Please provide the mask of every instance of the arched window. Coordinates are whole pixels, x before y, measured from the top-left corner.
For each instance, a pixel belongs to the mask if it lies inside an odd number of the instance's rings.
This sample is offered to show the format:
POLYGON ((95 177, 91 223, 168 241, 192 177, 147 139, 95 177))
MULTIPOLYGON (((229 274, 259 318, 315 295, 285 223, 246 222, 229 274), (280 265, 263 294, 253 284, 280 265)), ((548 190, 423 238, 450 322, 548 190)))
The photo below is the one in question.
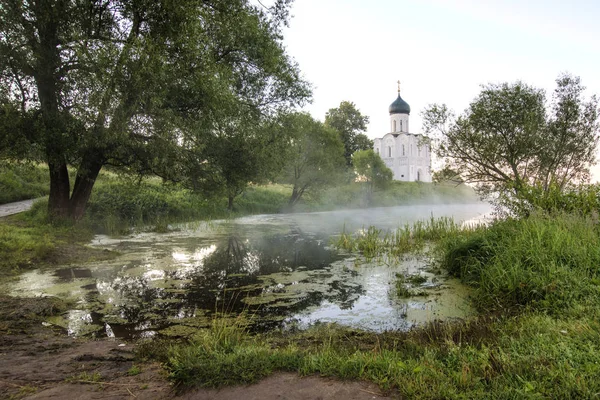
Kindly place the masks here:
POLYGON ((421 172, 419 169, 417 172, 417 176, 416 181, 421 181, 421 172))
POLYGON ((388 146, 388 157, 392 157, 392 147, 390 146, 388 146))
POLYGON ((403 122, 401 119, 400 124, 400 130, 402 133, 403 129, 403 122))
POLYGON ((403 143, 402 148, 402 155, 405 156, 405 146, 403 143))
POLYGON ((393 132, 396 132, 396 122, 394 119, 393 124, 393 132))

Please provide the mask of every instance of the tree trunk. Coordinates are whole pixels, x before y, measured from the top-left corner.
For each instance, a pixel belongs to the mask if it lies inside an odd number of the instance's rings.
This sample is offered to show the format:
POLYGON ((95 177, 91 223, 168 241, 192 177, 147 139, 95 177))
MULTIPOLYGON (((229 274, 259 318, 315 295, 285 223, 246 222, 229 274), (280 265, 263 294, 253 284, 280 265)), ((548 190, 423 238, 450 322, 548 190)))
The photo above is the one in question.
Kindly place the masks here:
POLYGON ((296 186, 294 186, 293 189, 292 194, 288 202, 289 207, 290 206, 294 206, 296 204, 300 197, 299 192, 296 186))
POLYGON ((48 213, 51 219, 58 218, 66 218, 69 214, 69 198, 70 188, 69 177, 66 163, 57 163, 49 162, 50 186, 50 190, 48 206, 48 213))
POLYGON ((75 220, 80 220, 84 214, 96 179, 103 165, 103 163, 100 158, 96 156, 97 157, 84 158, 78 170, 78 172, 69 204, 69 216, 75 220))
POLYGON ((230 194, 228 196, 228 210, 230 211, 234 211, 234 195, 230 194))
POLYGON ((290 207, 295 206, 298 201, 299 201, 306 189, 308 185, 306 185, 300 188, 294 185, 292 194, 289 200, 288 204, 290 207))

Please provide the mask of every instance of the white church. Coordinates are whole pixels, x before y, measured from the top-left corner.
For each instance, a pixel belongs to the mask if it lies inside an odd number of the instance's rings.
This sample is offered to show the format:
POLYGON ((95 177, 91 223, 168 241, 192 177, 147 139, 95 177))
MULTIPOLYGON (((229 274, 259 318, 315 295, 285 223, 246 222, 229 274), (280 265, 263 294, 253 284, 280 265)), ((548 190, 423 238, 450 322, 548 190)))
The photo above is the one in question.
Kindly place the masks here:
POLYGON ((389 106, 390 122, 390 132, 386 134, 381 138, 374 139, 374 151, 380 155, 384 162, 392 171, 394 180, 403 181, 409 181, 432 182, 431 165, 431 151, 428 137, 420 134, 409 133, 409 125, 410 105, 400 97, 400 84, 398 81, 398 98, 389 106))

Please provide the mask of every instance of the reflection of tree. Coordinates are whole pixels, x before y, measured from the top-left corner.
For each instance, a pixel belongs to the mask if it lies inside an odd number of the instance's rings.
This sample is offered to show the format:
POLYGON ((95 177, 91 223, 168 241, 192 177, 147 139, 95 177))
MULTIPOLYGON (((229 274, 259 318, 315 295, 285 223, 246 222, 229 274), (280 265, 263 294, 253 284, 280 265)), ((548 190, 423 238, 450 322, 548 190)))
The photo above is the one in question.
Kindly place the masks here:
MULTIPOLYGON (((166 282, 172 281, 175 285, 171 287, 155 287, 148 276, 119 277, 112 281, 99 283, 103 288, 100 292, 114 291, 121 300, 116 306, 114 314, 128 322, 120 324, 110 324, 115 331, 132 330, 150 326, 155 330, 169 325, 168 319, 193 317, 198 310, 237 313, 248 311, 265 318, 276 316, 286 317, 307 307, 319 305, 325 299, 344 308, 350 308, 363 291, 362 286, 346 282, 344 273, 338 278, 325 273, 311 278, 313 283, 328 283, 329 290, 308 290, 297 299, 287 304, 275 301, 273 305, 249 306, 243 301, 246 296, 257 296, 262 293, 264 284, 260 276, 283 272, 294 272, 300 267, 308 271, 323 269, 342 257, 325 248, 324 241, 293 231, 289 234, 264 236, 253 242, 241 238, 233 233, 216 245, 215 250, 204 258, 201 263, 183 274, 179 271, 163 271, 166 282), (182 284, 182 275, 187 279, 182 284)), ((266 329, 270 323, 258 320, 256 324, 266 329)))

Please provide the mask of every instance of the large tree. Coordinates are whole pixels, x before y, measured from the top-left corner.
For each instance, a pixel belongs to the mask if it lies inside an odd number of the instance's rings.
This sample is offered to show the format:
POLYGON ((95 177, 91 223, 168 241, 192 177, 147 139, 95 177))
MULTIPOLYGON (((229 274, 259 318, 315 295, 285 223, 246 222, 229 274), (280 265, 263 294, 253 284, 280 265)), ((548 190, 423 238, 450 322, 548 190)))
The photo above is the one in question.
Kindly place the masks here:
POLYGON ((292 194, 289 200, 289 206, 295 205, 306 192, 316 192, 326 187, 340 183, 343 179, 345 167, 344 152, 344 146, 337 131, 324 125, 320 122, 313 119, 310 115, 302 113, 296 113, 283 116, 281 123, 282 133, 288 136, 287 145, 284 150, 284 156, 285 164, 280 176, 280 182, 292 184, 292 194))
POLYGON ((302 102, 310 94, 307 85, 301 81, 297 67, 286 55, 282 45, 281 27, 288 17, 289 0, 277 0, 269 10, 245 0, 5 0, 0 8, 0 79, 2 84, 0 120, 0 146, 15 143, 28 150, 19 152, 20 156, 38 157, 48 163, 50 178, 49 212, 54 216, 80 218, 83 214, 97 175, 104 165, 128 166, 144 173, 158 173, 169 178, 178 178, 177 173, 184 170, 176 161, 194 159, 185 152, 207 147, 204 138, 210 135, 242 106, 256 122, 264 115, 302 102), (68 165, 76 166, 77 174, 71 193, 68 165))
POLYGON ((369 121, 369 117, 363 115, 356 107, 354 103, 346 101, 342 101, 338 107, 330 109, 326 114, 325 119, 325 125, 338 130, 345 147, 345 156, 348 167, 352 166, 352 154, 357 151, 362 150, 367 150, 373 148, 373 141, 368 138, 365 134, 369 121))
POLYGON ((460 172, 460 177, 475 185, 481 195, 500 195, 500 200, 505 201, 522 196, 532 186, 539 186, 545 191, 552 187, 561 190, 571 183, 579 183, 588 180, 590 165, 594 164, 598 137, 598 103, 595 97, 585 101, 580 79, 564 73, 557 80, 557 86, 551 104, 547 105, 544 91, 527 85, 522 82, 486 85, 464 113, 457 117, 444 105, 430 105, 423 114, 425 131, 438 139, 437 154, 447 160, 449 169, 460 172))
POLYGON ((230 118, 216 128, 204 140, 205 146, 190 151, 183 167, 183 184, 208 195, 225 195, 228 200, 228 209, 233 212, 235 198, 241 194, 250 183, 262 183, 274 180, 284 164, 282 151, 287 142, 287 137, 274 128, 276 124, 268 119, 260 121, 240 115, 236 118, 230 118))

